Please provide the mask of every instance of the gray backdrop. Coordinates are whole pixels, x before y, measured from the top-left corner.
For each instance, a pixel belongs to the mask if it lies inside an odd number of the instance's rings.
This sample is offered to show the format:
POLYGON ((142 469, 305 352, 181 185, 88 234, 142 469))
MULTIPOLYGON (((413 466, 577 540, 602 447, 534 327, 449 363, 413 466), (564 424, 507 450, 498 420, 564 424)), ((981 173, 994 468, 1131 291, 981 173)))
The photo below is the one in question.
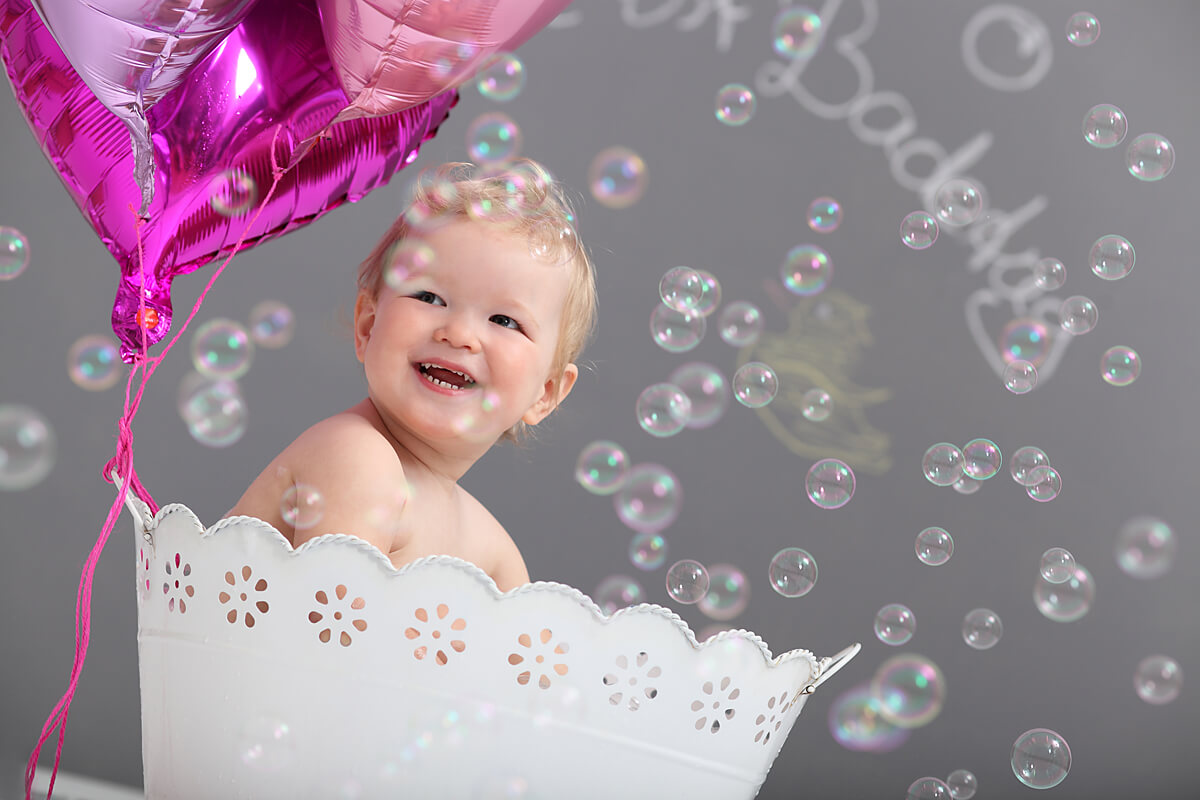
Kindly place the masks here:
MULTIPOLYGON (((661 570, 640 574, 626 559, 630 536, 606 498, 586 494, 570 477, 579 449, 597 437, 622 442, 635 462, 660 461, 678 474, 685 496, 681 518, 666 531, 671 557, 738 564, 751 578, 750 606, 729 624, 759 632, 777 653, 799 646, 824 656, 858 640, 864 652, 809 702, 766 782, 761 797, 900 797, 914 778, 972 769, 984 798, 1027 796, 1007 765, 1012 741, 1026 728, 1052 727, 1070 742, 1075 765, 1055 798, 1196 797, 1200 662, 1196 546, 1197 235, 1195 221, 1200 7, 1191 2, 1091 2, 1104 30, 1095 46, 1075 49, 1063 33, 1076 2, 828 2, 825 48, 789 86, 759 72, 771 60, 772 2, 582 2, 520 50, 530 78, 523 94, 502 108, 469 89, 418 163, 465 159, 465 128, 478 113, 501 108, 523 127, 525 148, 581 196, 580 231, 597 261, 601 322, 576 391, 528 448, 496 447, 462 482, 513 532, 533 576, 593 590, 607 574, 629 573, 699 630, 710 622, 697 609, 668 602, 661 570), (633 405, 640 390, 689 360, 709 361, 729 376, 746 357, 719 339, 714 324, 696 351, 674 356, 653 345, 647 323, 662 272, 680 263, 712 271, 723 283, 725 300, 746 299, 762 307, 773 351, 797 355, 783 377, 783 394, 805 390, 806 363, 825 371, 839 406, 825 428, 805 424, 785 402, 759 413, 734 404, 718 425, 659 441, 637 428, 633 405), (848 101, 873 89, 881 105, 862 120, 877 130, 899 125, 905 104, 915 127, 895 140, 953 153, 973 141, 984 148, 962 168, 985 187, 993 209, 1037 209, 1001 243, 1008 260, 947 232, 925 253, 904 248, 896 227, 922 200, 896 178, 884 147, 846 119, 848 101), (1026 279, 1019 255, 1056 255, 1068 265, 1066 294, 1087 294, 1101 310, 1098 328, 1054 353, 1035 392, 1018 398, 1001 387, 988 346, 1020 311, 1004 287, 1026 279), (943 714, 889 754, 852 753, 834 742, 825 719, 832 701, 897 651, 922 652, 942 666, 950 690, 943 714), (1080 137, 1084 112, 1100 101, 1120 105, 1130 120, 1129 139, 1148 130, 1168 136, 1179 154, 1173 174, 1145 185, 1124 172, 1123 149, 1095 150, 1080 137), (1096 578, 1096 604, 1081 621, 1063 625, 1040 616, 1030 596, 1040 555, 1049 545, 1067 546, 1096 578), (1006 455, 1005 471, 971 497, 931 486, 920 473, 921 453, 937 440, 961 444, 978 435, 996 440, 1006 455), (802 309, 791 337, 788 310, 766 291, 787 249, 808 240, 828 249, 836 267, 825 306, 802 309), (1112 552, 1118 528, 1135 514, 1155 514, 1172 525, 1181 543, 1174 568, 1159 580, 1137 581, 1119 570, 1112 552), (648 192, 627 210, 605 209, 587 194, 587 163, 605 146, 631 146, 649 164, 648 192), (857 494, 839 511, 821 511, 802 494, 805 471, 820 454, 844 455, 858 471, 857 494), (1007 476, 1007 456, 1026 443, 1042 446, 1064 478, 1061 498, 1038 505, 1007 476), (810 549, 821 566, 816 590, 800 600, 776 596, 765 580, 771 554, 789 544, 810 549), (1137 661, 1159 651, 1176 658, 1185 673, 1184 693, 1171 705, 1151 707, 1133 693, 1137 661), (1137 268, 1122 282, 1103 283, 1086 269, 1088 247, 1106 232, 1123 234, 1137 247, 1137 268), (716 89, 733 80, 758 86, 759 111, 745 127, 726 128, 712 117, 716 89), (919 627, 910 646, 892 649, 873 638, 874 612, 891 601, 912 607, 919 627), (1118 343, 1140 351, 1145 374, 1129 388, 1108 387, 1098 375, 1101 352, 1118 343), (968 649, 958 631, 964 613, 982 605, 1000 613, 1006 634, 992 651, 968 649), (914 558, 914 534, 930 524, 948 528, 958 548, 950 563, 934 570, 914 558), (803 223, 808 201, 825 193, 842 202, 846 220, 834 234, 814 234, 803 223), (983 28, 969 38, 980 63, 968 68, 961 43, 973 20, 983 28)), ((0 92, 0 223, 26 232, 34 258, 26 274, 0 287, 0 402, 33 405, 50 420, 60 443, 53 473, 29 491, 0 494, 4 549, 0 561, 0 755, 10 796, 43 722, 69 680, 76 583, 114 495, 98 473, 113 451, 122 390, 87 393, 68 380, 65 352, 80 335, 106 332, 119 269, 65 193, 7 92, 0 92)), ((158 503, 182 502, 212 524, 274 455, 306 427, 363 397, 361 371, 336 316, 352 308, 354 268, 397 212, 409 174, 364 200, 237 258, 213 288, 196 322, 223 315, 245 321, 256 302, 277 298, 297 313, 296 338, 282 350, 259 350, 242 386, 251 418, 245 438, 223 450, 193 442, 175 410, 176 387, 189 368, 186 346, 175 349, 150 385, 134 427, 138 470, 158 503)), ((69 722, 63 769, 140 786, 140 738, 134 594, 126 514, 95 574, 91 647, 69 722)), ((174 301, 181 321, 211 273, 211 266, 175 282, 174 301)), ((907 171, 927 177, 934 161, 914 156, 907 171)))

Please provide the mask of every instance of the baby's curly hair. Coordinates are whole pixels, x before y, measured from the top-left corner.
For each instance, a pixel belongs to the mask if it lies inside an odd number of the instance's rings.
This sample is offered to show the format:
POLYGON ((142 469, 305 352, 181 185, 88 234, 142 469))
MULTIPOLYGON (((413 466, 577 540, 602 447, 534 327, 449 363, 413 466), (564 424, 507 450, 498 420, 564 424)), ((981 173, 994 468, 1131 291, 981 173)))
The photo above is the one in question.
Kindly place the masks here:
MULTIPOLYGON (((423 170, 414 185, 410 202, 358 268, 358 291, 375 299, 386 284, 386 275, 398 247, 411 237, 418 236, 448 222, 464 218, 502 226, 527 237, 533 255, 566 266, 570 271, 570 281, 563 311, 557 348, 551 369, 557 391, 559 378, 568 364, 577 361, 595 329, 597 316, 597 295, 594 264, 578 238, 572 206, 562 187, 539 162, 525 158, 494 167, 482 168, 470 163, 452 162, 423 170)), ((529 434, 525 422, 519 422, 501 438, 516 442, 529 434)))

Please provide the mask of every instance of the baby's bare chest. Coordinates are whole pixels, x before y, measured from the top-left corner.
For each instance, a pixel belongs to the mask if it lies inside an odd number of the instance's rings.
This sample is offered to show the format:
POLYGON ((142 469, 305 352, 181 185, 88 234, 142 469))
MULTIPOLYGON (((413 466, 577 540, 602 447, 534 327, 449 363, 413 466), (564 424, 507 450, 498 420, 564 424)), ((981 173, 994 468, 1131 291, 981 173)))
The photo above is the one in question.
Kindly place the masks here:
POLYGON ((484 566, 480 561, 484 559, 483 537, 479 522, 465 505, 453 498, 422 497, 418 495, 411 498, 396 520, 396 532, 389 557, 397 567, 423 557, 434 555, 450 555, 484 566))

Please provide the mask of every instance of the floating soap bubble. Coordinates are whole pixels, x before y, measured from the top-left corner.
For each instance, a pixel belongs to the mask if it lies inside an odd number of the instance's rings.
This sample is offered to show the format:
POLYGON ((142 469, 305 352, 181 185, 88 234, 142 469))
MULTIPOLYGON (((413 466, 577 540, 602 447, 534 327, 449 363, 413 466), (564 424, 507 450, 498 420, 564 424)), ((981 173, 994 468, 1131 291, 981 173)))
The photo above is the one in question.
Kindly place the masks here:
POLYGON ((915 633, 916 627, 915 615, 907 606, 897 603, 893 603, 881 607, 874 618, 874 631, 876 636, 882 643, 892 646, 900 646, 909 642, 915 633))
POLYGON ((1040 368, 1048 355, 1051 342, 1049 329, 1040 321, 1028 318, 1017 318, 1007 323, 999 338, 999 346, 1002 356, 1006 362, 1022 359, 1030 362, 1040 368))
POLYGON ((760 362, 748 362, 736 371, 732 381, 734 394, 740 403, 751 408, 760 408, 770 403, 778 392, 778 379, 776 373, 767 365, 760 362))
POLYGON ((916 537, 915 548, 918 559, 924 564, 931 566, 939 566, 948 562, 953 555, 954 544, 951 536, 944 528, 934 526, 922 530, 916 537))
POLYGON ((637 399, 636 410, 638 422, 642 429, 654 436, 661 438, 676 435, 684 429, 691 413, 691 403, 687 396, 678 387, 668 383, 658 383, 645 388, 637 399))
POLYGON ((1066 741, 1057 733, 1049 729, 1039 728, 1027 731, 1017 738, 1013 745, 1011 753, 1011 765, 1014 774, 1021 783, 1028 787, 1036 789, 1049 789, 1058 785, 1066 778, 1071 766, 1071 753, 1066 741))
POLYGON ((1128 122, 1122 110, 1114 105, 1105 103, 1093 106, 1087 113, 1083 121, 1083 134, 1086 142, 1099 149, 1107 149, 1119 145, 1125 138, 1128 128, 1128 122))
POLYGON ((970 477, 964 474, 952 486, 955 492, 961 495, 971 495, 977 493, 982 485, 982 481, 970 477))
POLYGON ((683 353, 693 349, 701 342, 706 330, 706 318, 698 314, 685 315, 660 303, 655 308, 650 317, 650 328, 653 340, 662 349, 672 353, 683 353))
POLYGON ((936 220, 930 215, 923 211, 915 211, 908 214, 902 221, 900 231, 903 243, 911 249, 918 250, 924 250, 931 246, 936 241, 939 231, 939 227, 936 220))
POLYGON ((519 154, 523 141, 522 133, 516 122, 509 116, 501 112, 487 112, 476 117, 469 125, 467 131, 467 149, 471 160, 478 164, 493 164, 514 160, 519 154))
POLYGON ((831 510, 840 508, 847 504, 853 496, 856 482, 854 473, 846 463, 837 459, 827 458, 815 462, 808 471, 805 481, 805 486, 809 499, 820 508, 831 510))
POLYGON ((0 226, 0 280, 10 280, 22 274, 28 266, 30 257, 29 242, 22 232, 12 227, 0 226))
POLYGON ((710 578, 707 569, 699 562, 687 558, 676 562, 667 570, 666 579, 666 586, 669 597, 682 604, 694 604, 699 602, 709 590, 710 578))
POLYGON ((978 783, 975 775, 966 769, 959 769, 952 772, 946 779, 946 783, 954 800, 971 800, 977 792, 978 783))
POLYGON ((812 388, 805 392, 802 399, 802 415, 807 419, 814 422, 820 422, 826 420, 831 415, 833 408, 833 402, 829 393, 820 388, 812 388))
POLYGON ((283 521, 298 530, 311 528, 319 523, 323 517, 325 506, 325 500, 318 488, 307 484, 296 483, 286 489, 281 497, 280 510, 283 521))
POLYGON ((664 564, 668 549, 667 541, 661 534, 649 533, 637 533, 630 542, 629 553, 630 561, 637 568, 646 571, 656 570, 664 564))
POLYGON ((1131 519, 1123 525, 1116 540, 1115 553, 1118 566, 1131 577, 1149 579, 1160 577, 1172 567, 1179 543, 1170 526, 1161 520, 1150 516, 1140 516, 1131 519))
POLYGON ((280 349, 291 341, 295 328, 295 315, 287 305, 279 301, 267 300, 256 304, 249 314, 249 331, 253 341, 258 345, 270 349, 280 349))
POLYGON ((635 531, 657 533, 668 527, 678 518, 682 502, 682 492, 677 478, 669 469, 657 464, 639 464, 630 470, 624 483, 614 496, 614 505, 621 521, 635 531))
POLYGON ((1059 496, 1062 486, 1061 476, 1056 469, 1051 466, 1038 466, 1029 471, 1027 481, 1026 490, 1029 497, 1039 502, 1048 502, 1059 496))
POLYGON ((1023 446, 1013 453, 1010 464, 1010 473, 1014 481, 1023 486, 1030 486, 1030 473, 1036 468, 1042 466, 1048 466, 1050 462, 1047 455, 1041 449, 1031 446, 1023 446))
POLYGON ((946 683, 940 668, 926 657, 915 654, 899 654, 883 662, 877 670, 871 682, 871 695, 880 704, 880 713, 890 722, 904 728, 916 728, 932 722, 940 713, 944 705, 946 696, 946 683))
POLYGON ((209 187, 211 207, 221 216, 232 217, 245 215, 253 209, 258 199, 258 186, 252 177, 239 170, 227 170, 212 179, 209 187))
POLYGON ((944 183, 937 191, 935 195, 936 216, 939 223, 956 227, 970 224, 979 217, 983 206, 983 197, 977 187, 969 181, 956 177, 944 183))
POLYGON ((720 282, 712 273, 704 270, 696 270, 704 283, 704 291, 693 312, 706 318, 713 313, 720 304, 722 297, 722 288, 720 282))
POLYGON ((999 615, 990 609, 978 608, 967 613, 964 618, 962 626, 962 636, 967 645, 977 650, 986 650, 995 646, 1003 635, 1003 626, 999 615))
POLYGON ((951 486, 961 478, 964 473, 964 453, 955 445, 943 442, 934 445, 927 449, 924 455, 922 465, 924 474, 928 481, 937 486, 951 486))
POLYGON ((851 751, 884 753, 894 751, 910 737, 909 731, 887 720, 880 712, 880 702, 871 696, 870 683, 863 683, 839 695, 831 705, 828 717, 828 724, 832 737, 843 747, 851 751))
POLYGON ((677 386, 689 399, 691 406, 691 413, 686 426, 693 429, 702 429, 710 427, 718 421, 728 407, 731 395, 728 383, 714 365, 700 362, 692 362, 676 368, 669 377, 669 382, 677 386))
POLYGON ((745 347, 753 344, 759 339, 764 327, 763 317, 758 307, 748 301, 736 301, 726 306, 719 316, 719 329, 722 340, 733 347, 745 347))
POLYGON ((110 388, 121 378, 121 362, 116 342, 111 337, 98 335, 88 335, 76 340, 68 352, 68 372, 72 381, 81 388, 91 391, 100 391, 110 388))
POLYGON ((699 301, 704 291, 704 283, 698 272, 690 267, 678 266, 672 268, 665 273, 660 281, 659 292, 662 303, 673 310, 685 314, 692 313, 699 301))
POLYGON ((1152 705, 1164 705, 1176 700, 1182 691, 1183 674, 1179 664, 1172 658, 1162 655, 1153 655, 1141 660, 1137 666, 1134 676, 1135 690, 1139 698, 1152 705))
POLYGON ((828 287, 832 272, 832 262, 828 254, 822 248, 809 244, 800 244, 789 250, 780 270, 781 278, 786 289, 795 295, 808 296, 818 294, 828 287))
POLYGON ((1121 387, 1130 385, 1140 376, 1141 363, 1139 354, 1131 348, 1124 346, 1114 346, 1105 351, 1101 359, 1101 375, 1104 381, 1111 385, 1121 387))
POLYGON ((231 319, 218 318, 208 321, 199 327, 192 338, 191 355, 193 365, 199 373, 213 379, 237 379, 248 372, 252 360, 254 348, 248 332, 241 324, 231 319))
POLYGON ((188 429, 190 435, 198 442, 208 447, 221 448, 234 444, 244 435, 247 424, 247 408, 236 381, 225 379, 212 379, 195 371, 187 374, 181 382, 178 397, 178 410, 188 429))
POLYGON ((476 76, 476 88, 483 97, 499 102, 507 102, 513 99, 521 92, 526 82, 526 74, 522 61, 512 53, 498 53, 487 62, 476 76))
POLYGON ((791 598, 804 596, 812 590, 817 580, 818 572, 816 561, 808 551, 795 547, 787 547, 776 553, 769 566, 769 578, 772 588, 780 595, 791 598))
POLYGON ((629 454, 618 444, 607 440, 596 440, 585 446, 581 451, 576 463, 575 472, 576 481, 590 493, 598 495, 608 495, 617 492, 624 483, 630 468, 629 454))
POLYGON ((1057 584, 1048 582, 1039 574, 1035 583, 1034 592, 1035 603, 1040 613, 1048 619, 1058 622, 1071 622, 1076 621, 1086 615, 1094 602, 1095 592, 1094 579, 1086 568, 1077 563, 1073 573, 1067 581, 1057 584))
POLYGON ((817 198, 810 203, 807 212, 807 221, 810 228, 819 233, 829 233, 834 231, 839 227, 843 217, 843 210, 839 203, 832 197, 823 196, 817 198))
MULTIPOLYGON (((384 273, 384 280, 388 287, 398 292, 411 291, 412 287, 405 284, 423 274, 435 263, 436 255, 432 247, 420 239, 414 238, 406 238, 397 243, 391 251, 384 273)), ((480 208, 472 210, 472 215, 478 218, 486 215, 485 209, 480 208)))
POLYGON ((1069 18, 1066 27, 1066 34, 1069 42, 1078 47, 1088 46, 1097 41, 1100 35, 1100 24, 1097 18, 1089 12, 1077 12, 1069 18))
POLYGON ((943 781, 934 777, 924 777, 916 780, 907 788, 906 800, 952 800, 951 792, 948 785, 943 781))
POLYGON ((235 747, 239 762, 249 771, 265 774, 277 773, 294 766, 296 756, 294 739, 289 725, 282 718, 265 714, 256 714, 245 721, 238 732, 235 747))
POLYGON ((589 185, 592 194, 598 202, 610 208, 619 209, 626 208, 636 203, 644 194, 647 184, 647 169, 644 160, 635 152, 627 148, 618 146, 604 149, 594 157, 589 168, 589 185))
POLYGON ((998 446, 990 440, 983 438, 975 438, 962 447, 964 475, 979 480, 986 480, 994 476, 1000 470, 1002 463, 1002 454, 998 446))
POLYGON ((606 615, 610 615, 620 609, 646 601, 643 587, 632 577, 618 574, 609 576, 600 582, 595 591, 592 599, 606 615))
POLYGON ((1073 554, 1064 548, 1058 547, 1051 547, 1044 552, 1041 558, 1039 571, 1042 578, 1050 584, 1060 584, 1068 581, 1075 572, 1076 564, 1073 554))
POLYGON ((1034 282, 1038 287, 1047 291, 1054 291, 1066 284, 1066 268, 1061 260, 1051 257, 1045 257, 1038 260, 1033 267, 1034 282))
POLYGON ((1096 276, 1105 280, 1118 280, 1128 275, 1135 265, 1136 255, 1133 247, 1129 241, 1120 235, 1108 234, 1097 239, 1089 250, 1089 265, 1096 276))
POLYGON ((778 55, 786 59, 808 59, 818 50, 821 40, 821 18, 813 9, 805 6, 794 5, 782 8, 777 12, 772 25, 773 48, 778 55))
POLYGON ((754 93, 749 87, 739 83, 732 83, 724 86, 718 91, 715 103, 715 114, 717 119, 724 124, 733 127, 744 125, 753 117, 756 109, 756 98, 754 93))
POLYGON ((49 474, 55 464, 56 440, 54 432, 46 418, 36 410, 28 406, 13 404, 1 404, 0 409, 0 491, 22 491, 39 483, 49 474))
POLYGON ((1147 133, 1137 137, 1128 144, 1125 156, 1126 165, 1130 174, 1141 181, 1150 182, 1160 180, 1168 175, 1174 167, 1175 151, 1169 140, 1157 134, 1147 133))
POLYGON ((708 567, 709 581, 708 591, 697 603, 699 610, 710 618, 719 621, 729 621, 743 613, 748 605, 750 594, 749 582, 744 572, 735 566, 728 564, 713 564, 708 567))
POLYGON ((1083 335, 1094 329, 1098 320, 1098 310, 1093 301, 1086 297, 1077 295, 1067 298, 1061 305, 1059 311, 1060 324, 1063 330, 1073 335, 1083 335))
POLYGON ((1017 359, 1006 364, 1003 374, 1004 385, 1011 393, 1019 395, 1027 393, 1036 387, 1038 378, 1037 369, 1032 363, 1023 359, 1017 359))

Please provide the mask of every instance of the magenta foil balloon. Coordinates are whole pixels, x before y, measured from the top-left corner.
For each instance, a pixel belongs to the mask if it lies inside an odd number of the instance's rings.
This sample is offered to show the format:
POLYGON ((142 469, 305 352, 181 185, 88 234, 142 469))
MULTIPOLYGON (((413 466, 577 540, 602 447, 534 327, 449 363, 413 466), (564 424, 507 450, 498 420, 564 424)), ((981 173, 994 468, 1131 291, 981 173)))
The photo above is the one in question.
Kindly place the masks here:
MULTIPOLYGON (((27 122, 76 203, 120 265, 121 276, 111 318, 127 364, 140 349, 139 292, 144 286, 147 343, 158 343, 171 326, 170 282, 175 275, 188 273, 230 254, 272 184, 272 145, 279 165, 288 165, 298 144, 322 129, 348 104, 324 45, 315 0, 257 0, 246 19, 147 113, 156 164, 154 197, 141 232, 146 280, 138 270, 136 210, 140 201, 126 127, 100 103, 76 73, 27 0, 0 0, 0 52, 27 122)), ((334 125, 284 177, 246 236, 242 250, 304 226, 346 201, 358 201, 416 158, 420 143, 432 137, 458 98, 452 91, 399 113, 334 125)))

